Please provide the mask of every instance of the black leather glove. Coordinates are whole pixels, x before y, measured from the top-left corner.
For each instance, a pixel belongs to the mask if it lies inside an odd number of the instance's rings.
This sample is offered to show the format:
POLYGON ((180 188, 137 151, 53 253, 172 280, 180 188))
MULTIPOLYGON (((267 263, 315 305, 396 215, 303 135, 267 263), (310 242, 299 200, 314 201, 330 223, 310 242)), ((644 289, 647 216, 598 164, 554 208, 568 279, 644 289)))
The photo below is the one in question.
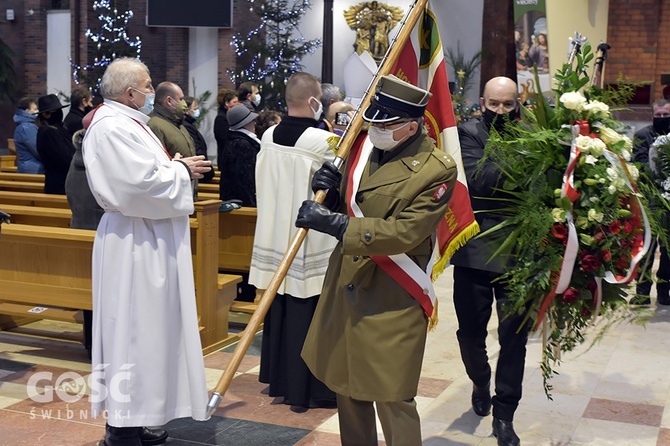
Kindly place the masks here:
POLYGON ((0 212, 0 225, 3 223, 9 223, 10 221, 10 215, 5 212, 4 213, 1 209, 0 212))
POLYGON ((338 189, 342 179, 342 174, 331 161, 326 161, 318 171, 313 176, 311 184, 312 191, 315 193, 321 190, 327 191, 331 189, 338 189))
POLYGON ((312 200, 305 200, 302 204, 298 212, 296 223, 297 227, 312 229, 324 233, 331 235, 341 240, 349 221, 349 216, 347 215, 330 211, 327 207, 312 200))

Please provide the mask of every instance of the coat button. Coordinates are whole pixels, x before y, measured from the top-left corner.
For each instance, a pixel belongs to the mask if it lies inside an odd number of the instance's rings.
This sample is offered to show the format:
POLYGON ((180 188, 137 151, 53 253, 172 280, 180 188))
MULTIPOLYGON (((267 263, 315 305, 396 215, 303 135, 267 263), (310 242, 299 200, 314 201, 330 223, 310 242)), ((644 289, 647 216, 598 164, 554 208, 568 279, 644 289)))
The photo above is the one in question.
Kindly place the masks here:
POLYGON ((371 241, 372 237, 372 236, 370 232, 366 232, 364 236, 365 240, 367 241, 371 241))
POLYGON ((357 195, 356 200, 359 203, 363 203, 364 201, 363 193, 361 192, 360 191, 357 195))
POLYGON ((354 263, 355 262, 359 261, 359 258, 361 258, 357 255, 356 254, 353 258, 354 263))
POLYGON ((354 290, 354 286, 353 284, 349 284, 348 283, 347 288, 349 291, 353 291, 354 290))

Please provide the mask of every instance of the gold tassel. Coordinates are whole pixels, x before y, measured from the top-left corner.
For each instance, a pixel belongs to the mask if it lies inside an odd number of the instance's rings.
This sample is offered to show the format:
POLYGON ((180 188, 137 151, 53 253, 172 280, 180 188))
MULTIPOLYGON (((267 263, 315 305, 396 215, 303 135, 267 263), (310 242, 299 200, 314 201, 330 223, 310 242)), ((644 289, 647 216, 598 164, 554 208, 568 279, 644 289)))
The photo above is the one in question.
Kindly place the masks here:
POLYGON ((438 301, 437 296, 434 303, 434 307, 431 315, 428 319, 428 332, 433 331, 436 327, 438 323, 438 301))
POLYGON ((478 223, 475 221, 462 230, 458 236, 450 242, 441 258, 434 264, 432 272, 432 280, 435 281, 442 273, 446 267, 450 259, 457 250, 461 247, 472 237, 479 233, 480 229, 478 223))

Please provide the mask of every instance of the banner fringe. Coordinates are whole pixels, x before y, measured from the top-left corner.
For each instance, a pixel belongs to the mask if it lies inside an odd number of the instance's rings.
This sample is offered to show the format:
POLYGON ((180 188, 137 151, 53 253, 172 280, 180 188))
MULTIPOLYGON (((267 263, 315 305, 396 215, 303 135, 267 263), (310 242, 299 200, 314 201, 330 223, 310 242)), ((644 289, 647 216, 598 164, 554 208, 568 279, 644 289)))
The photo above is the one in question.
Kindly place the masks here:
POLYGON ((431 277, 434 282, 444 271, 447 266, 450 259, 459 248, 465 245, 468 240, 480 232, 479 226, 476 220, 475 220, 462 230, 447 246, 440 258, 433 267, 431 277))

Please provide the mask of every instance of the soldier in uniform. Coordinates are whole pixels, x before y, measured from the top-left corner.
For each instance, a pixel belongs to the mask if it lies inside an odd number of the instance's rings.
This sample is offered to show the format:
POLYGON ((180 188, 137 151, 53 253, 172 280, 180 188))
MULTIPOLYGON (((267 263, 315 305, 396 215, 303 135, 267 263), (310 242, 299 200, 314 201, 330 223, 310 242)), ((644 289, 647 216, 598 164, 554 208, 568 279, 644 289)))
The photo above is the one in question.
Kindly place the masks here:
MULTIPOLYGON (((366 140, 350 154, 340 194, 335 193, 342 177, 332 164, 327 163, 314 175, 312 190, 329 190, 324 205, 305 200, 299 211, 296 225, 332 235, 339 240, 330 258, 321 297, 309 330, 302 354, 312 373, 336 393, 342 445, 377 445, 374 402, 387 445, 421 445, 420 421, 415 401, 425 345, 428 320, 426 310, 419 301, 423 297, 409 291, 417 283, 432 285, 427 274, 433 247, 431 236, 445 213, 456 182, 457 170, 452 159, 436 148, 423 129, 423 114, 431 94, 393 76, 382 76, 376 95, 364 113, 364 119, 371 123, 366 140), (401 264, 409 283, 400 283, 402 274, 390 274, 383 264, 394 259, 401 264)), ((425 286, 419 289, 419 294, 430 292, 425 286)))

